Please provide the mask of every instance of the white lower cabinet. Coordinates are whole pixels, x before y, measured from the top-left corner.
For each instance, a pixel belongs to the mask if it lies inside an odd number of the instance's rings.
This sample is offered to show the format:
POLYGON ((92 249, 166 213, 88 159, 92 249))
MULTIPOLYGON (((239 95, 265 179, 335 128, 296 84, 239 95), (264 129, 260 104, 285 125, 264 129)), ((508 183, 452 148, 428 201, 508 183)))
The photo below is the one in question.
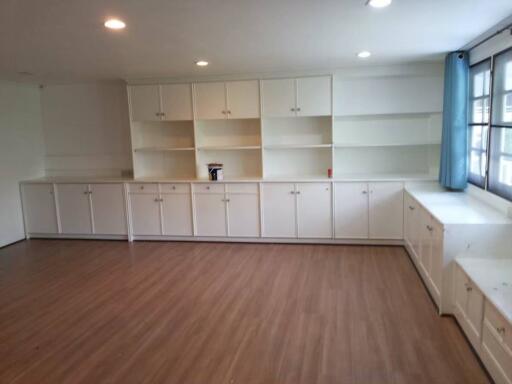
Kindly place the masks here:
POLYGON ((404 217, 405 221, 404 226, 404 240, 409 250, 414 258, 419 262, 420 248, 420 217, 419 219, 420 212, 420 208, 419 206, 410 195, 406 194, 405 196, 404 205, 405 212, 404 217))
POLYGON ((369 183, 369 237, 372 239, 403 239, 403 183, 397 182, 379 182, 377 183, 369 183))
POLYGON ((227 200, 229 236, 238 237, 258 237, 260 233, 259 195, 256 193, 228 193, 227 200))
POLYGON ((124 189, 122 184, 106 184, 90 184, 90 190, 93 224, 93 230, 94 234, 107 235, 127 235, 126 205, 125 207, 124 189))
POLYGON ((92 225, 91 208, 90 193, 88 184, 57 184, 57 193, 58 209, 61 225, 62 234, 93 234, 92 225))
POLYGON ((484 297, 482 293, 472 282, 460 267, 456 267, 455 274, 455 285, 454 314, 458 321, 476 351, 480 351, 480 343, 482 334, 482 330, 484 307, 484 297))
POLYGON ((263 230, 263 237, 286 238, 297 238, 295 185, 292 183, 262 183, 263 230))
POLYGON ((512 325, 504 319, 502 315, 497 310, 489 301, 485 301, 485 311, 483 325, 481 354, 482 360, 493 378, 496 384, 512 384, 512 325))
POLYGON ((23 208, 25 219, 25 225, 27 233, 38 234, 58 234, 58 227, 53 184, 23 184, 22 189, 23 208))
POLYGON ((332 238, 332 204, 331 183, 300 183, 296 185, 297 207, 298 233, 298 238, 332 238))
POLYGON ((222 237, 227 236, 226 215, 226 201, 224 193, 196 193, 194 196, 196 224, 196 236, 217 236, 222 237))
POLYGON ((130 193, 130 206, 132 230, 133 235, 161 235, 161 221, 160 198, 158 193, 130 193))
POLYGON ((161 194, 162 212, 162 230, 164 235, 171 236, 193 236, 192 211, 192 206, 190 192, 185 192, 187 193, 161 194))
POLYGON ((368 186, 367 183, 335 183, 335 237, 347 239, 367 239, 369 234, 368 220, 369 216, 368 186))

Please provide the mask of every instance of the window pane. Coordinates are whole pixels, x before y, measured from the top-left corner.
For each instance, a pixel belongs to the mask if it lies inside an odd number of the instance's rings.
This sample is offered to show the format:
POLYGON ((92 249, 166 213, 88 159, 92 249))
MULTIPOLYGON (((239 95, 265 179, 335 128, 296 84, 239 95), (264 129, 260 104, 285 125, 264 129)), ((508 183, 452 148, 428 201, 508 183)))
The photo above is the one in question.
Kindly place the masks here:
POLYGON ((487 151, 488 133, 488 127, 487 125, 482 127, 483 131, 482 136, 482 150, 487 151))
POLYGON ((508 61, 505 65, 505 77, 504 75, 505 81, 504 79, 505 83, 504 89, 507 91, 512 91, 512 61, 508 61))
POLYGON ((484 74, 485 73, 481 72, 474 75, 473 84, 473 97, 479 97, 483 95, 484 83, 484 74))
POLYGON ((483 140, 482 134, 482 130, 483 132, 482 126, 473 126, 472 128, 471 141, 471 147, 474 148, 478 148, 478 149, 482 148, 482 138, 483 140))
POLYGON ((490 69, 489 69, 485 71, 484 76, 484 95, 490 95, 490 69))
POLYGON ((489 170, 489 190, 501 196, 512 199, 512 128, 500 128, 492 127, 491 148, 489 170))
POLYGON ((507 94, 503 96, 503 110, 502 121, 506 123, 512 123, 512 94, 507 94))
POLYGON ((489 98, 485 98, 484 100, 483 98, 483 121, 484 123, 488 123, 489 121, 490 107, 489 102, 489 98))
POLYGON ((483 116, 483 100, 481 99, 477 99, 479 100, 474 100, 472 104, 472 123, 482 123, 484 119, 483 116))
POLYGON ((470 172, 474 174, 479 176, 483 174, 482 171, 481 152, 477 151, 471 151, 470 160, 470 172))

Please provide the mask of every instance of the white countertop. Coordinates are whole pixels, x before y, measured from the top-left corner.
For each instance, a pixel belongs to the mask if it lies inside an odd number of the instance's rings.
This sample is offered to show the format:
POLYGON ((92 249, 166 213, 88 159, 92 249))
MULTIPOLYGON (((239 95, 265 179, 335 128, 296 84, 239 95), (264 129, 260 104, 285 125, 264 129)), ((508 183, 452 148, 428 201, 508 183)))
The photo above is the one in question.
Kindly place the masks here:
POLYGON ((505 318, 512 325, 512 258, 506 259, 475 258, 471 257, 464 257, 462 258, 457 258, 456 261, 487 298, 505 318))
POLYGON ((491 206, 465 192, 455 192, 444 189, 436 183, 417 183, 419 184, 406 185, 405 189, 442 224, 512 224, 512 220, 503 213, 491 206))
MULTIPOLYGON (((252 178, 248 177, 242 178, 226 178, 221 181, 214 181, 215 183, 224 182, 238 182, 242 183, 259 182, 338 182, 361 181, 431 181, 435 179, 432 175, 420 174, 355 174, 353 175, 347 175, 330 178, 323 176, 285 177, 269 177, 265 178, 257 177, 252 178)), ((197 179, 191 178, 179 179, 151 177, 134 179, 135 178, 109 177, 101 177, 68 176, 64 177, 45 177, 23 181, 23 183, 106 183, 119 182, 134 183, 141 182, 164 183, 190 183, 213 182, 207 179, 197 179)))

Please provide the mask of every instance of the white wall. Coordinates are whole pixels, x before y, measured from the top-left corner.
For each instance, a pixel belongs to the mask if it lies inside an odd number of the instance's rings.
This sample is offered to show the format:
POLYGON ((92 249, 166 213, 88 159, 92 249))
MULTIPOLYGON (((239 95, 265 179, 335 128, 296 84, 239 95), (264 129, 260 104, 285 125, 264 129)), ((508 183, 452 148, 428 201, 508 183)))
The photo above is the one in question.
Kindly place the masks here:
POLYGON ((41 119, 40 91, 38 87, 33 85, 21 85, 13 83, 0 83, 0 247, 25 238, 19 188, 19 181, 32 178, 44 176, 44 146, 41 119))
POLYGON ((42 91, 43 128, 46 146, 46 170, 48 176, 120 176, 122 170, 132 170, 130 135, 127 97, 125 82, 110 82, 104 83, 61 85, 46 85, 42 91))

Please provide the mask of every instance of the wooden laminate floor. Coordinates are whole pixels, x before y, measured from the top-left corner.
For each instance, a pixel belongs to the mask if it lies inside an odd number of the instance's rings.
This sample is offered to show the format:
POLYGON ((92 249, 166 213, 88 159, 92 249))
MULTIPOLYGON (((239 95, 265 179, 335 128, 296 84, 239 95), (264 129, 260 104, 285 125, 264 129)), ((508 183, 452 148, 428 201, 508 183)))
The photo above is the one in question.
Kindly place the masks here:
POLYGON ((280 384, 319 383, 356 384, 488 383, 488 379, 454 320, 449 317, 439 317, 406 252, 401 247, 145 242, 130 243, 124 242, 64 240, 30 240, 0 250, 0 383, 89 383, 280 384))

